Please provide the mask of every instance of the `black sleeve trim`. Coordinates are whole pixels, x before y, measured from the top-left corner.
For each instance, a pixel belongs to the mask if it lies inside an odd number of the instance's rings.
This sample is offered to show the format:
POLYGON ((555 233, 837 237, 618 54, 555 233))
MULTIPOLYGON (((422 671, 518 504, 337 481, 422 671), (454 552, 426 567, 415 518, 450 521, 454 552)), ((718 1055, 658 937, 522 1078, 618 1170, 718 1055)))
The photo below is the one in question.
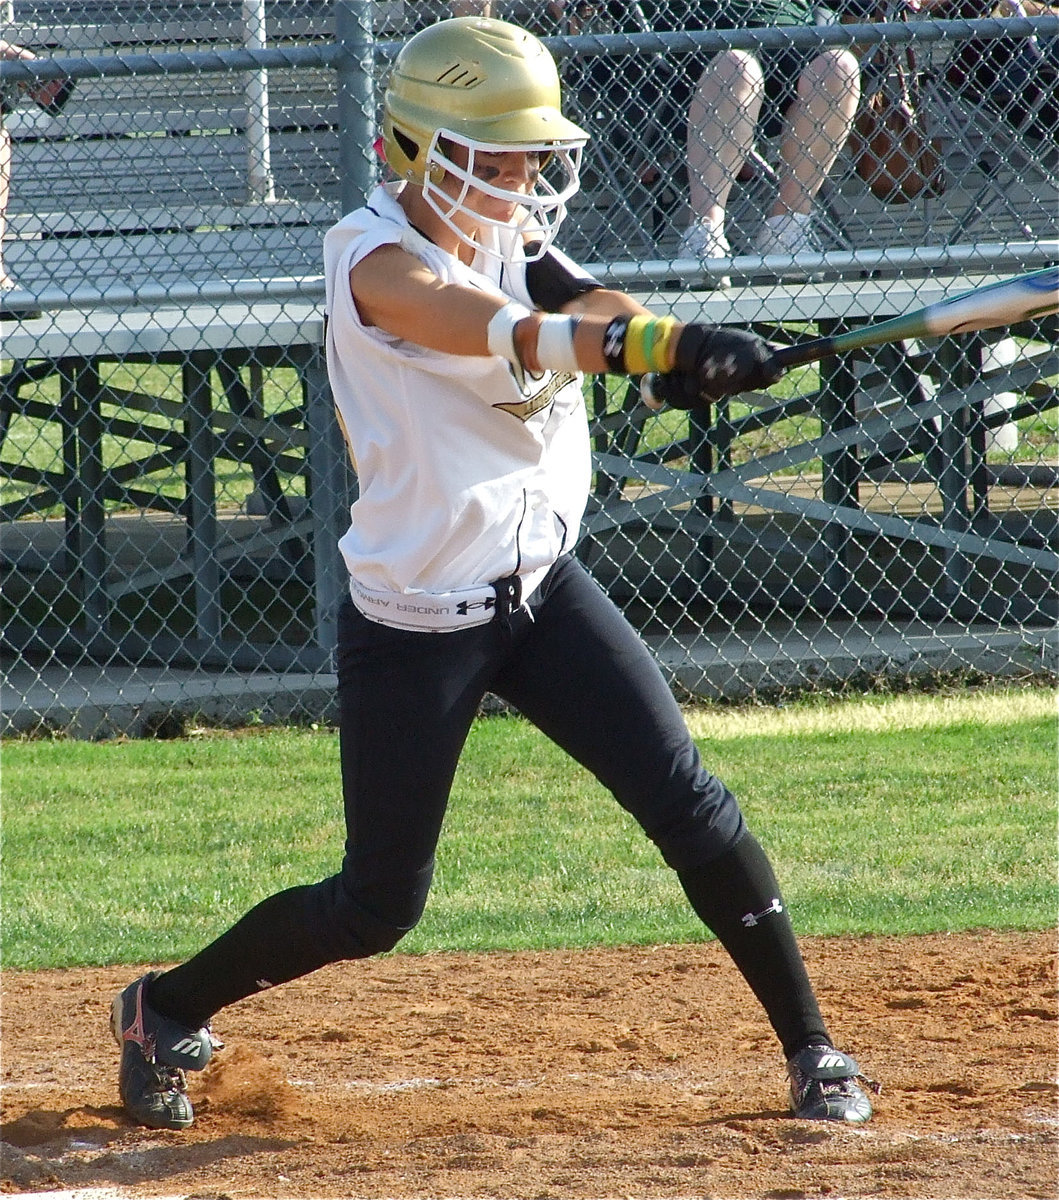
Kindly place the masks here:
MULTIPOLYGON (((534 305, 543 311, 558 312, 570 301, 590 291, 600 289, 604 286, 561 252, 552 247, 540 258, 525 265, 527 292, 534 305)), ((526 248, 528 254, 536 253, 540 243, 529 243, 526 248)))

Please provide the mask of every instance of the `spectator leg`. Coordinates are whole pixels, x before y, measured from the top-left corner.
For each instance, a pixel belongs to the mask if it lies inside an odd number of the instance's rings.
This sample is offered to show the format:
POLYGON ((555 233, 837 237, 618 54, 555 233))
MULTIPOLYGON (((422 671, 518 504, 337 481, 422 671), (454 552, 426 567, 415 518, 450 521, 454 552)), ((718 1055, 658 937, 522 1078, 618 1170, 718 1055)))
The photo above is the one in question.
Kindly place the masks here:
POLYGON ((835 48, 826 50, 808 64, 799 79, 796 99, 787 114, 780 149, 783 167, 779 193, 770 215, 778 216, 790 213, 809 214, 813 200, 850 135, 860 96, 860 72, 857 60, 850 50, 835 48))
POLYGON ((764 99, 764 78, 760 63, 750 52, 732 49, 717 55, 704 70, 689 107, 687 156, 692 219, 722 231, 729 193, 753 146, 755 129, 764 99))

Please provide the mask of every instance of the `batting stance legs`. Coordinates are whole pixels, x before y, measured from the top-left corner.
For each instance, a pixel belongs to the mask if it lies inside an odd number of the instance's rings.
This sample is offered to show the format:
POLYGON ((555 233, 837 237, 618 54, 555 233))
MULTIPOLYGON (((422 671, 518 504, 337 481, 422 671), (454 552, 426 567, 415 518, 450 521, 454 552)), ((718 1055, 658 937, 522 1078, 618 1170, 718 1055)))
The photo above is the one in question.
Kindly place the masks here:
MULTIPOLYGON (((792 1065, 831 1046, 770 864, 725 785, 704 770, 677 705, 653 659, 624 618, 572 557, 558 561, 528 605, 482 626, 443 634, 395 629, 371 622, 348 601, 341 612, 339 644, 342 768, 347 836, 341 872, 315 885, 289 889, 263 901, 211 945, 179 968, 131 984, 114 1006, 138 1004, 156 1020, 199 1039, 198 1061, 172 1061, 169 1069, 203 1066, 209 1056, 207 1022, 221 1007, 340 959, 363 958, 393 948, 421 917, 431 881, 435 849, 460 751, 487 690, 506 699, 601 781, 642 826, 675 872, 696 912, 722 942, 762 1004, 792 1065)), ((193 1119, 184 1095, 176 1121, 168 1111, 147 1122, 179 1127, 193 1119)), ((852 1060, 832 1049, 848 1091, 852 1060)), ((808 1083, 824 1096, 826 1084, 814 1074, 808 1083)), ((163 1031, 156 1053, 164 1062, 166 1035, 163 1031)))

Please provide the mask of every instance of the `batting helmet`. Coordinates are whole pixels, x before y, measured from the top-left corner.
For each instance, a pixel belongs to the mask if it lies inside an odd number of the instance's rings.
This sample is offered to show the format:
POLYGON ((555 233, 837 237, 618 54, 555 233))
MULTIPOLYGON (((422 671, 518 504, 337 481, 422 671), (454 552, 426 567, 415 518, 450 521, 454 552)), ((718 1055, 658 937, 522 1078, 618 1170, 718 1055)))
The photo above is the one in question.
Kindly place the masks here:
MULTIPOLYGON (((519 27, 500 20, 468 17, 444 20, 415 34, 397 56, 384 96, 383 143, 387 163, 400 177, 422 186, 425 200, 464 242, 471 241, 452 219, 459 212, 468 212, 463 201, 472 187, 519 206, 518 231, 542 240, 536 258, 548 248, 566 214, 566 204, 579 188, 580 157, 588 134, 561 114, 561 85, 553 58, 540 40, 519 27), (474 156, 479 152, 513 151, 540 152, 548 167, 528 194, 505 191, 474 176, 474 156), (448 174, 464 184, 456 199, 438 187, 448 174), (450 154, 452 143, 468 148, 467 167, 456 165, 450 154)), ((487 244, 474 246, 492 252, 487 244)))

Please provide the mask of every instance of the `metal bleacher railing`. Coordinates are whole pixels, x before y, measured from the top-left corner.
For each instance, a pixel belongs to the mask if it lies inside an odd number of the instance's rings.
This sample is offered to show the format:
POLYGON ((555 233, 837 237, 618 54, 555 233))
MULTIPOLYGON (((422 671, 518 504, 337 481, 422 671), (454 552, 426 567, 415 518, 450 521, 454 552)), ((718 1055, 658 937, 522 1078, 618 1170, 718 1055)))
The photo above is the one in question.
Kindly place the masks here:
MULTIPOLYGON (((449 5, 169 0, 132 4, 15 2, 3 36, 34 48, 39 60, 2 67, 8 87, 69 75, 77 88, 58 117, 13 102, 4 118, 14 149, 4 262, 17 287, 1 294, 0 449, 5 727, 72 728, 89 735, 155 726, 168 716, 328 715, 334 611, 344 584, 335 544, 357 486, 334 422, 322 357, 321 233, 364 194, 382 169, 372 150, 379 88, 396 48, 415 27, 448 15, 449 5)), ((598 479, 578 553, 643 631, 676 684, 697 695, 739 696, 875 675, 958 669, 1002 674, 1054 670, 1057 546, 1056 325, 1052 318, 1009 331, 887 347, 801 369, 767 393, 720 404, 703 417, 648 413, 624 379, 586 380, 598 479)), ((583 194, 563 230, 564 247, 602 276, 681 318, 749 325, 783 341, 893 315, 999 276, 1059 262, 1058 131, 1008 119, 1001 101, 961 89, 946 68, 959 46, 1059 41, 1059 18, 906 21, 672 33, 540 26, 561 61, 570 109, 591 131, 583 194), (681 122, 636 100, 645 76, 690 51, 886 44, 916 49, 921 97, 945 160, 946 190, 899 205, 877 200, 841 155, 817 204, 813 246, 792 256, 754 254, 752 232, 766 204, 775 149, 762 141, 753 178, 740 183, 729 210, 733 257, 721 264, 680 258, 677 244, 689 214, 681 122), (607 63, 605 90, 591 64, 607 63)), ((521 4, 501 13, 532 25, 538 7, 521 4)))

